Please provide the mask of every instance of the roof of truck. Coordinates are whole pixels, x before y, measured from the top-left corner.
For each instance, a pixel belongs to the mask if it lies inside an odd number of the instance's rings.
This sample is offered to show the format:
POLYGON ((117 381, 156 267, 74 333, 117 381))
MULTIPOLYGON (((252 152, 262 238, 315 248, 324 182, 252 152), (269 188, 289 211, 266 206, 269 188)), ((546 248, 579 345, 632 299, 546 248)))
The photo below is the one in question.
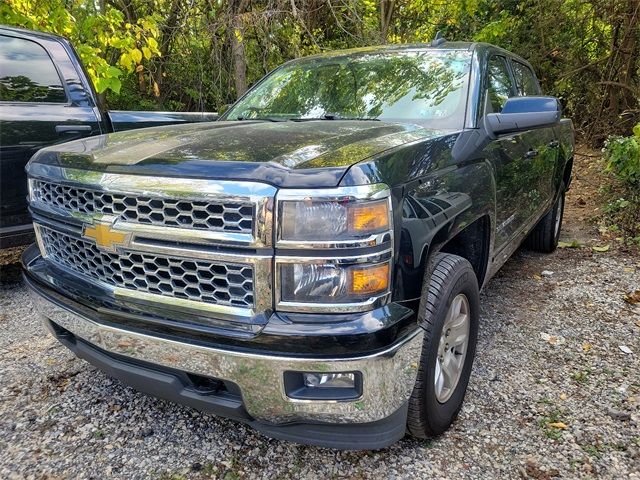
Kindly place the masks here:
POLYGON ((448 50, 464 50, 481 54, 490 53, 498 53, 518 60, 530 66, 526 60, 519 56, 502 48, 488 43, 480 42, 445 41, 436 45, 432 43, 392 44, 388 45, 370 46, 339 50, 333 50, 292 60, 293 61, 307 59, 346 57, 353 55, 372 54, 393 52, 431 50, 437 51, 448 50))
POLYGON ((44 32, 18 27, 9 26, 0 24, 0 31, 9 32, 19 34, 23 36, 36 36, 42 38, 46 38, 54 40, 67 40, 63 36, 51 33, 44 32))

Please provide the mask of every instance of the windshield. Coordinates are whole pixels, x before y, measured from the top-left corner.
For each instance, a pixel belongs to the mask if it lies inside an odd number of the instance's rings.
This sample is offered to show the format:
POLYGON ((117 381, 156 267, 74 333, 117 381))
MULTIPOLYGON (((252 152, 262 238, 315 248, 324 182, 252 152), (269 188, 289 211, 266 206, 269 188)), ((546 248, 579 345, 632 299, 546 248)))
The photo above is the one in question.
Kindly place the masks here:
POLYGON ((225 115, 224 120, 262 119, 274 121, 314 119, 340 120, 347 119, 359 119, 417 123, 426 126, 442 129, 463 127, 471 56, 471 52, 464 50, 422 50, 423 51, 388 52, 302 59, 287 64, 277 69, 251 90, 225 115))

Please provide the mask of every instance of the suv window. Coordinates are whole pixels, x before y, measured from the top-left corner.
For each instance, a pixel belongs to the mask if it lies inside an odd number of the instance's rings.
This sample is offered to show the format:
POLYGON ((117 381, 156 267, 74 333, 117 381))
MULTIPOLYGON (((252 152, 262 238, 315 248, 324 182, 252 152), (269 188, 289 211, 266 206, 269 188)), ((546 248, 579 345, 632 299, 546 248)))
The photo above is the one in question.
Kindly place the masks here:
POLYGON ((518 96, 540 95, 540 90, 534 75, 530 68, 523 64, 516 61, 512 62, 514 76, 517 86, 518 96))
POLYGON ((66 96, 60 78, 47 52, 37 43, 19 38, 0 35, 0 101, 29 102, 66 103, 66 96))
POLYGON ((488 88, 489 104, 492 112, 499 113, 509 97, 513 96, 514 89, 512 80, 504 57, 494 56, 488 61, 488 88))

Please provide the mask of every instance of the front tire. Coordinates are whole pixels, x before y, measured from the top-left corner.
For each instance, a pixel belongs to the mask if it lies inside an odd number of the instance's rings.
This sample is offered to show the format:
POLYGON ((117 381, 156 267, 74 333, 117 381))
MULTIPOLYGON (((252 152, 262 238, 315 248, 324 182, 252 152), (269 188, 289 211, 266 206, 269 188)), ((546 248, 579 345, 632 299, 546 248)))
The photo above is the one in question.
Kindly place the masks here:
POLYGON ((449 254, 436 254, 430 274, 425 280, 420 308, 420 324, 425 330, 425 334, 416 382, 409 404, 407 427, 410 434, 419 438, 436 436, 444 432, 456 418, 462 406, 470 375, 476 347, 479 317, 479 288, 475 273, 470 263, 464 258, 449 254))

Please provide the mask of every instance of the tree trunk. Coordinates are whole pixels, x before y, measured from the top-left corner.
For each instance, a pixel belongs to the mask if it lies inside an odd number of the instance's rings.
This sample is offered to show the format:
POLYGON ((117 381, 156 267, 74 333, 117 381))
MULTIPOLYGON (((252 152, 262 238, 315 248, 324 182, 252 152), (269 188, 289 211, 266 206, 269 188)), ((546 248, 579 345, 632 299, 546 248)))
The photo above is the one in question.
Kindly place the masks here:
MULTIPOLYGON (((164 92, 163 85, 165 66, 169 52, 170 52, 174 36, 181 18, 181 7, 180 0, 173 0, 166 20, 162 25, 160 29, 159 42, 160 57, 155 59, 154 62, 156 68, 155 75, 155 81, 159 86, 161 91, 164 92)), ((147 87, 142 82, 140 85, 141 91, 147 87)))
POLYGON ((247 11, 251 0, 229 0, 228 7, 228 15, 227 28, 229 44, 231 48, 231 52, 234 74, 234 80, 237 99, 247 91, 247 80, 246 76, 247 68, 247 63, 244 40, 245 26, 245 20, 244 15, 247 11))
POLYGON ((247 65, 244 42, 244 26, 241 14, 234 14, 232 19, 231 28, 229 28, 230 36, 231 51, 233 60, 234 70, 234 77, 237 99, 247 91, 247 82, 246 75, 247 65))
POLYGON ((637 108, 638 99, 634 93, 634 78, 637 74, 638 68, 638 55, 640 54, 638 46, 640 42, 640 23, 639 19, 640 15, 640 4, 635 4, 630 1, 626 12, 622 27, 622 37, 619 48, 620 62, 620 68, 619 79, 620 83, 626 86, 621 93, 621 99, 620 108, 622 111, 637 108))
POLYGON ((608 14, 612 30, 609 60, 604 70, 604 74, 600 83, 604 88, 601 107, 586 136, 597 143, 611 134, 628 134, 629 130, 639 120, 638 109, 638 61, 640 37, 640 3, 624 0, 620 0, 606 5, 611 9, 604 15, 608 14))
POLYGON ((395 5, 395 0, 380 0, 380 42, 384 45, 387 41, 388 37, 389 29, 393 16, 395 5))

